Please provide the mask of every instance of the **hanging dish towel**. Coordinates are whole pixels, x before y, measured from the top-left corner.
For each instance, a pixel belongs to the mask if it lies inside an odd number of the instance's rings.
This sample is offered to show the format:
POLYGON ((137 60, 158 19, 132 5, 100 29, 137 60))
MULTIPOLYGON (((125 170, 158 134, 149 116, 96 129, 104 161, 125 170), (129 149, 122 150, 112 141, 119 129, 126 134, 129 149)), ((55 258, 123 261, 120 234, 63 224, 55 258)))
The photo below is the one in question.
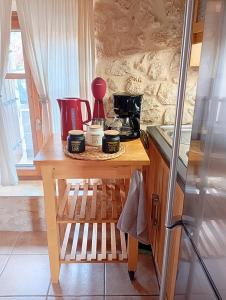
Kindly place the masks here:
POLYGON ((117 228, 123 232, 128 233, 142 243, 149 244, 148 233, 146 205, 144 189, 143 182, 143 176, 141 171, 135 171, 132 177, 129 190, 127 199, 117 224, 117 228))

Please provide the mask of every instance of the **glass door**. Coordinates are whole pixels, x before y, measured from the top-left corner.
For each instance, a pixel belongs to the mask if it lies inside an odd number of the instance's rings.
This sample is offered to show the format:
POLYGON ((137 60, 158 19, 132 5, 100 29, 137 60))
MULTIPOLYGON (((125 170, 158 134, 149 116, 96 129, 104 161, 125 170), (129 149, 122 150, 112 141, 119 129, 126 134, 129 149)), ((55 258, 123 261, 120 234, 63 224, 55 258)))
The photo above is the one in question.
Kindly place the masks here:
POLYGON ((12 145, 15 155, 18 169, 25 169, 33 167, 33 158, 40 148, 42 143, 41 124, 41 116, 40 107, 35 86, 32 79, 31 74, 24 55, 21 33, 19 29, 11 30, 10 42, 9 59, 8 66, 4 88, 6 103, 5 102, 6 109, 10 110, 10 114, 12 119, 12 127, 10 131, 12 136, 12 145))
POLYGON ((31 126, 30 114, 27 88, 26 75, 24 63, 23 49, 21 35, 21 31, 12 31, 10 38, 10 46, 9 55, 8 70, 6 78, 6 89, 5 87, 6 99, 12 100, 7 104, 10 106, 15 106, 16 110, 15 110, 14 128, 18 127, 16 131, 20 136, 20 145, 15 145, 12 147, 21 147, 17 150, 22 153, 19 156, 17 152, 17 165, 33 165, 34 151, 33 140, 31 126), (18 114, 16 117, 16 113, 18 114))

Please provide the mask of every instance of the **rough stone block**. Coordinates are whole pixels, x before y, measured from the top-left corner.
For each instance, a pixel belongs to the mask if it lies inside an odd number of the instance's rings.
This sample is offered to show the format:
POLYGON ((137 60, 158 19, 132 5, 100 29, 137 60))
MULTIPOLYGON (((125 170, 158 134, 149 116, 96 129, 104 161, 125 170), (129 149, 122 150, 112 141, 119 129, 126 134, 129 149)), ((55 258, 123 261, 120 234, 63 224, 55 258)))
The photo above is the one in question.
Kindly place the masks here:
POLYGON ((110 78, 107 78, 107 88, 115 92, 116 90, 117 92, 117 86, 114 80, 110 78))
POLYGON ((173 84, 168 82, 166 83, 161 83, 161 85, 158 91, 158 98, 159 102, 163 105, 169 105, 176 104, 177 96, 178 86, 175 84, 173 84))
MULTIPOLYGON (((175 123, 176 108, 174 107, 169 107, 171 108, 167 108, 164 114, 163 121, 164 125, 170 125, 175 123)), ((185 124, 192 124, 193 119, 193 115, 189 109, 185 107, 184 113, 183 115, 183 119, 182 123, 185 124)))
POLYGON ((137 76, 130 76, 127 81, 126 86, 125 88, 128 93, 133 94, 139 94, 143 93, 144 89, 144 83, 141 77, 137 76))
POLYGON ((129 64, 127 60, 113 60, 113 61, 109 63, 106 69, 106 74, 108 75, 119 76, 123 76, 128 74, 131 73, 131 69, 129 64))
POLYGON ((159 78, 162 71, 162 68, 160 62, 154 62, 156 63, 152 63, 149 68, 148 74, 150 79, 155 80, 157 80, 159 78))
POLYGON ((148 95, 149 96, 156 96, 158 92, 160 85, 160 83, 159 82, 155 83, 157 82, 152 82, 148 85, 147 85, 144 91, 144 93, 148 95))

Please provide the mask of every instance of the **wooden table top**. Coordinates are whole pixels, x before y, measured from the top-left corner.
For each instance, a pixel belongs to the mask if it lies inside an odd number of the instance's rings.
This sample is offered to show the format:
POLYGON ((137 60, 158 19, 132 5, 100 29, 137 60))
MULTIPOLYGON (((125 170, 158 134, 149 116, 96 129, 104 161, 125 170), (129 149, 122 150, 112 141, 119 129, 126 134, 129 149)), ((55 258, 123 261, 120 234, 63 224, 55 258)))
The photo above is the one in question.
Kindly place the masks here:
POLYGON ((199 148, 201 147, 200 142, 199 140, 192 140, 191 142, 190 149, 188 153, 188 157, 189 161, 194 162, 201 162, 203 159, 203 153, 201 149, 199 148))
POLYGON ((62 141, 59 135, 52 135, 44 146, 35 157, 34 162, 37 166, 45 165, 68 163, 77 165, 82 166, 82 165, 87 166, 104 166, 122 166, 126 165, 135 166, 142 166, 149 165, 150 161, 140 139, 132 140, 134 141, 122 142, 125 147, 125 153, 118 157, 113 159, 101 161, 100 160, 94 161, 77 160, 66 156, 64 153, 63 148, 66 142, 62 142, 62 141))

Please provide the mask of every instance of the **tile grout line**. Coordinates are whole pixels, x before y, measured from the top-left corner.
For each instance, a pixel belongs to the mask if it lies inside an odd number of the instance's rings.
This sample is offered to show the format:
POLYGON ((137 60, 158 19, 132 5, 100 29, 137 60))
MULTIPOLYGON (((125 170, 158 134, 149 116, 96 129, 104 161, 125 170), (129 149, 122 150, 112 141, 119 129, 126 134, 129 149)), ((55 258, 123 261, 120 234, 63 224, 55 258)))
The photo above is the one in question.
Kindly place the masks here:
MULTIPOLYGON (((151 295, 143 294, 132 294, 134 295, 130 294, 120 294, 116 295, 106 295, 106 297, 110 297, 113 298, 118 299, 118 297, 123 297, 121 296, 128 297, 137 297, 135 298, 140 299, 140 297, 150 299, 150 297, 159 297, 159 294, 149 294, 151 295)), ((128 298, 127 298, 128 300, 130 299, 128 298)), ((104 298, 106 299, 108 298, 104 298)))
MULTIPOLYGON (((12 248, 10 252, 7 254, 1 254, 9 257, 7 259, 5 263, 5 264, 0 273, 0 278, 1 276, 5 270, 6 267, 9 261, 12 256, 31 255, 47 255, 45 254, 28 254, 30 253, 24 254, 15 254, 13 253, 16 247, 17 242, 24 232, 18 232, 15 240, 13 244, 12 243, 12 248)), ((46 295, 31 295, 32 298, 33 297, 40 297, 40 296, 44 298, 45 296, 45 300, 47 300, 48 296, 49 288, 50 290, 51 280, 48 286, 47 293, 46 295)), ((16 297, 19 297, 22 299, 31 296, 26 295, 16 295, 16 297)), ((3 296, 3 298, 8 297, 15 297, 14 295, 4 295, 6 296, 1 295, 0 298, 0 300, 3 296)))
POLYGON ((104 300, 106 297, 106 263, 104 263, 104 300))
MULTIPOLYGON (((41 253, 39 252, 35 253, 31 253, 27 252, 29 253, 24 252, 18 253, 14 253, 14 252, 16 248, 16 244, 18 241, 20 237, 21 236, 26 233, 29 232, 29 231, 22 231, 18 232, 18 234, 16 240, 14 244, 11 252, 10 255, 25 255, 23 256, 28 255, 48 255, 48 247, 45 243, 44 247, 47 247, 47 249, 46 253, 41 253)), ((32 233, 35 233, 35 231, 30 231, 32 233)), ((47 232, 45 231, 39 231, 42 232, 47 232)))
MULTIPOLYGON (((46 296, 54 299, 54 297, 61 298, 67 297, 81 300, 81 299, 89 297, 102 297, 103 295, 96 294, 92 295, 76 295, 70 294, 68 295, 52 295, 46 296)), ((36 298, 41 297, 47 297, 44 295, 40 294, 34 295, 31 294, 27 295, 2 295, 1 294, 0 299, 4 299, 5 297, 9 298, 13 298, 18 297, 18 299, 28 298, 32 297, 36 298)), ((112 297, 117 299, 116 297, 124 296, 127 297, 149 297, 150 299, 150 295, 152 297, 157 297, 160 295, 156 294, 149 295, 145 294, 137 294, 133 295, 129 294, 119 294, 115 295, 106 295, 106 297, 112 297)))
MULTIPOLYGON (((153 297, 159 296, 159 293, 146 293, 132 294, 128 293, 130 294, 122 293, 124 294, 108 294, 105 296, 110 297, 115 297, 124 296, 129 297, 129 296, 133 297, 131 296, 135 297, 133 296, 140 297, 138 296, 145 297, 150 297, 151 295, 151 297, 155 296, 153 297)), ((81 295, 84 296, 86 295, 81 295)), ((94 295, 97 296, 99 295, 94 295)), ((90 296, 89 294, 88 296, 90 296)))
MULTIPOLYGON (((55 295, 49 295, 46 297, 54 298, 54 297, 61 298, 68 297, 72 298, 79 299, 90 297, 100 297, 104 296, 99 294, 83 295, 85 294, 79 295, 67 294, 65 295, 61 294, 57 295, 59 294, 55 295)), ((24 298, 35 297, 41 297, 43 298, 47 296, 46 295, 40 294, 32 295, 34 294, 30 294, 26 295, 0 295, 0 299, 3 298, 7 297, 9 298, 13 298, 17 297, 22 299, 24 298)))
POLYGON ((6 260, 6 261, 1 271, 0 272, 0 278, 3 273, 9 261, 11 256, 12 256, 13 251, 18 240, 20 235, 21 235, 21 232, 18 232, 15 240, 13 244, 12 243, 12 248, 10 252, 10 253, 4 255, 7 255, 8 257, 6 260))
POLYGON ((1 271, 0 272, 0 278, 3 273, 9 261, 11 255, 8 255, 8 258, 7 258, 5 263, 1 271))
POLYGON ((45 300, 47 300, 49 295, 49 292, 51 284, 51 278, 49 284, 47 291, 46 297, 45 300))
POLYGON ((10 256, 13 255, 13 252, 19 239, 19 238, 22 234, 22 232, 18 232, 17 236, 14 243, 12 247, 11 253, 9 254, 10 256))
POLYGON ((38 294, 34 295, 32 294, 28 294, 30 295, 2 295, 1 294, 0 299, 5 299, 6 297, 9 298, 13 298, 17 297, 19 299, 30 298, 34 297, 32 298, 42 297, 42 298, 46 297, 46 296, 42 294, 38 294))
POLYGON ((3 255, 18 256, 48 256, 48 253, 40 253, 36 252, 38 253, 19 253, 5 254, 0 254, 3 255))
MULTIPOLYGON (((28 253, 20 254, 13 254, 16 248, 16 243, 17 245, 18 241, 23 233, 24 232, 18 232, 16 236, 15 234, 15 239, 12 244, 11 243, 12 248, 6 256, 8 256, 3 267, 1 272, 0 273, 0 277, 5 270, 10 258, 13 256, 17 256, 26 255, 26 256, 39 255, 48 256, 48 254, 32 253, 33 254, 28 253)), ((117 299, 116 297, 121 296, 127 296, 125 297, 134 296, 142 296, 146 297, 155 296, 159 296, 156 294, 144 294, 136 295, 138 294, 133 295, 129 294, 121 295, 110 295, 106 294, 107 288, 107 280, 106 275, 107 277, 107 269, 106 271, 107 265, 108 264, 104 263, 104 290, 102 293, 104 292, 104 294, 98 295, 89 295, 91 296, 100 296, 101 298, 106 300, 108 296, 114 297, 117 299)), ((46 293, 42 293, 44 294, 39 296, 41 296, 46 300, 49 298, 47 297, 51 297, 54 295, 49 295, 50 290, 51 286, 51 280, 50 280, 46 290, 46 293)), ((87 297, 88 295, 55 295, 55 297, 63 297, 67 296, 72 297, 78 297, 74 299, 76 299, 80 297, 87 297)), ((151 258, 154 268, 152 269, 156 270, 152 273, 155 273, 158 285, 159 287, 159 285, 156 268, 152 252, 151 254, 151 258)), ((33 295, 34 297, 38 297, 38 295, 33 295)), ((1 297, 5 297, 0 295, 0 300, 1 300, 1 297)), ((21 297, 28 297, 28 295, 24 296, 21 297)), ((11 297, 9 296, 8 296, 6 297, 11 297)))

